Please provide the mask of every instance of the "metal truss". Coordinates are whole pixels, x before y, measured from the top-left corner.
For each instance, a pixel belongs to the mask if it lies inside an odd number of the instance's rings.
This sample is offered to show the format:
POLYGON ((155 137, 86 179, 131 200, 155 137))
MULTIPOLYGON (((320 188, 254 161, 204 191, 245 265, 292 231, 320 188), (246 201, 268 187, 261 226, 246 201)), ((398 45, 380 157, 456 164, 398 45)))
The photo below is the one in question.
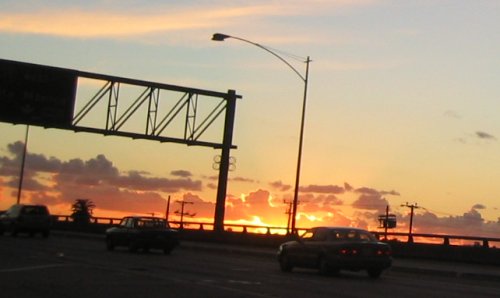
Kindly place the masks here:
MULTIPOLYGON (((145 139, 194 145, 222 148, 222 143, 207 140, 203 138, 204 134, 227 109, 228 97, 242 98, 232 92, 224 93, 130 79, 83 72, 78 72, 78 77, 103 81, 103 86, 84 104, 80 110, 75 112, 72 129, 76 131, 82 131, 130 137, 136 139, 145 139), (90 127, 81 125, 91 112, 98 108, 98 103, 106 101, 106 121, 104 127, 90 127), (143 117, 144 133, 139 133, 125 130, 124 125, 144 107, 147 111, 143 117), (124 95, 120 92, 124 85, 141 89, 142 91, 136 98, 123 100, 124 95), (183 121, 183 137, 173 136, 168 131, 174 121, 183 121), (167 110, 160 108, 160 102, 172 99, 172 94, 177 97, 173 98, 174 104, 170 104, 167 110), (200 100, 212 100, 210 105, 200 105, 200 100), (165 98, 168 92, 169 99, 165 98)), ((231 144, 231 148, 237 148, 231 144)))

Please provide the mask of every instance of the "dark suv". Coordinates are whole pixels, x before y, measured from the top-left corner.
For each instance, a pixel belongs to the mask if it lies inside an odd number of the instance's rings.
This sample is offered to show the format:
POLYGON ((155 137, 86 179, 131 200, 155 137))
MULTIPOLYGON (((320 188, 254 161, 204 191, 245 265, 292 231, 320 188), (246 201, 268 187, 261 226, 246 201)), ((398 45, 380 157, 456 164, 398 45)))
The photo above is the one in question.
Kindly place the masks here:
POLYGON ((48 208, 43 205, 35 205, 15 204, 8 209, 4 213, 0 215, 0 236, 5 232, 10 232, 11 235, 15 237, 19 233, 27 233, 31 236, 33 236, 37 233, 41 233, 45 239, 49 236, 51 224, 51 217, 48 208))

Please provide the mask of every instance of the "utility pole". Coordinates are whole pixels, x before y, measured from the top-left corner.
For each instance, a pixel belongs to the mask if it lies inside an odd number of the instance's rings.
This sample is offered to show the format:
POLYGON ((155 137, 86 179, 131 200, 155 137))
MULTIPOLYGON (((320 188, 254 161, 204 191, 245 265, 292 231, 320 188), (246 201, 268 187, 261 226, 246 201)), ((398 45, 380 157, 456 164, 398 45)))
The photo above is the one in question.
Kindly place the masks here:
POLYGON ((287 205, 288 205, 285 214, 287 214, 287 234, 290 234, 290 229, 291 221, 292 211, 293 201, 291 201, 283 200, 283 203, 287 205))
POLYGON ((384 229, 385 241, 388 241, 387 234, 388 230, 388 226, 389 210, 389 205, 386 206, 385 220, 384 229))
POLYGON ((410 216, 410 221, 408 237, 408 242, 413 243, 412 229, 413 223, 414 209, 418 209, 421 207, 417 206, 417 203, 411 204, 411 205, 407 203, 403 205, 400 206, 410 208, 411 211, 410 216))
POLYGON ((165 218, 168 224, 169 217, 170 203, 171 198, 169 194, 167 201, 166 211, 165 214, 165 218))
POLYGON ((193 202, 183 201, 185 200, 179 201, 178 199, 177 203, 181 204, 181 209, 180 211, 178 210, 174 212, 178 215, 180 215, 180 228, 182 231, 183 227, 183 219, 184 215, 191 217, 193 217, 197 214, 196 213, 192 213, 184 212, 184 206, 187 204, 194 204, 193 202))
POLYGON ((21 168, 19 180, 17 196, 17 204, 20 204, 21 199, 21 195, 23 182, 24 177, 25 163, 27 152, 28 141, 29 131, 29 125, 26 126, 25 139, 22 158, 21 164, 21 168))

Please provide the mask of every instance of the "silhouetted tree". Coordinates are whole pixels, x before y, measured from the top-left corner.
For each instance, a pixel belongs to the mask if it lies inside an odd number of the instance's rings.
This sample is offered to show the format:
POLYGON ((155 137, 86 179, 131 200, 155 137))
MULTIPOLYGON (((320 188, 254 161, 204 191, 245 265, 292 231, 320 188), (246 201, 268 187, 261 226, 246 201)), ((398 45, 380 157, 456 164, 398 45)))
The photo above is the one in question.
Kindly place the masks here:
POLYGON ((95 204, 91 201, 87 199, 76 199, 74 204, 72 206, 72 212, 71 217, 75 223, 82 224, 86 224, 90 223, 90 219, 92 218, 93 209, 95 208, 95 204))

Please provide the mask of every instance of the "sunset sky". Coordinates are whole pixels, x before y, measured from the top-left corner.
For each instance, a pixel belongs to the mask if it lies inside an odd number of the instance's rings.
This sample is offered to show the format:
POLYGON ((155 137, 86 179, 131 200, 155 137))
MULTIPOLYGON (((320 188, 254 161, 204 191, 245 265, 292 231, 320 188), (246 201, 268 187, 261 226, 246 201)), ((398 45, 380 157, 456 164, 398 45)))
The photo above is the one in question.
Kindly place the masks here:
MULTIPOLYGON (((293 196, 304 82, 286 65, 262 49, 234 39, 219 42, 211 41, 212 33, 220 32, 259 43, 277 52, 301 73, 305 73, 305 57, 312 57, 303 151, 298 227, 321 225, 348 225, 377 230, 377 217, 390 204, 391 213, 397 214, 399 230, 407 231, 410 210, 404 204, 417 204, 414 232, 500 237, 500 2, 496 0, 381 0, 241 1, 237 0, 187 1, 91 1, 20 1, 0 0, 0 58, 222 92, 233 89, 243 98, 237 101, 233 142, 238 148, 230 152, 235 160, 234 170, 229 173, 226 221, 281 226, 287 225, 286 204, 293 196)), ((179 199, 192 202, 187 211, 196 213, 196 219, 213 219, 218 172, 213 169, 214 159, 221 152, 211 148, 72 132, 31 126, 30 130, 22 202, 46 203, 53 214, 70 214, 70 203, 81 198, 92 200, 96 204, 95 216, 154 213, 164 215, 168 195, 172 200, 172 211, 179 210, 179 199)), ((26 126, 0 122, 0 209, 5 209, 16 201, 19 172, 26 126)))

